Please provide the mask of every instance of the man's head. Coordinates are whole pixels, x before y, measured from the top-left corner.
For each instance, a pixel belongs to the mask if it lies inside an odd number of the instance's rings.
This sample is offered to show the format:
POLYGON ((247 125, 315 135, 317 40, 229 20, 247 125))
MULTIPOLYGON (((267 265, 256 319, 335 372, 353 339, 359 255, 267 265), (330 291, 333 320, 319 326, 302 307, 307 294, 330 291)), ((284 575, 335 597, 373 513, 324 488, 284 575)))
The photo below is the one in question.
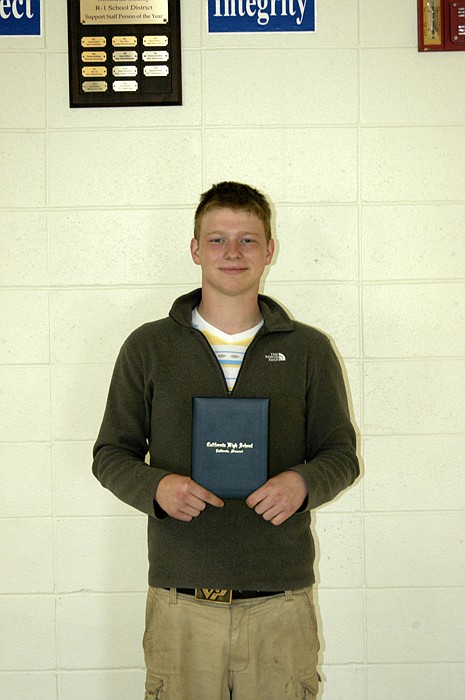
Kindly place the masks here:
POLYGON ((202 194, 200 201, 195 213, 195 220, 194 236, 198 241, 200 230, 200 226, 202 218, 206 212, 214 208, 226 208, 234 210, 242 210, 247 211, 255 215, 263 222, 267 244, 271 237, 271 210, 268 201, 264 195, 256 189, 248 185, 235 182, 225 181, 212 186, 209 190, 202 194))

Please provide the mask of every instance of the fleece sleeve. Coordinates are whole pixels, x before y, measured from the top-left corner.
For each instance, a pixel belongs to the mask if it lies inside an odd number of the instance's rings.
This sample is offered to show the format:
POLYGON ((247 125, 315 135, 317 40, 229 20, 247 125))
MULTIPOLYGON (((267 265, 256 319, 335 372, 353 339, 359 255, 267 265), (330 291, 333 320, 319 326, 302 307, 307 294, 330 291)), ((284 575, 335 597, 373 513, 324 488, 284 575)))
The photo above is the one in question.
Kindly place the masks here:
POLYGON ((149 515, 154 515, 154 495, 159 482, 168 472, 150 466, 145 459, 148 452, 148 446, 152 397, 152 388, 147 369, 144 365, 144 354, 136 342, 130 336, 122 348, 117 359, 111 381, 102 424, 93 451, 93 473, 103 486, 108 489, 121 500, 140 511, 149 515))
POLYGON ((333 499, 343 490, 353 483, 359 474, 359 465, 356 453, 356 435, 350 418, 346 391, 340 364, 335 353, 328 340, 327 347, 319 363, 309 374, 309 383, 306 400, 306 462, 292 468, 303 476, 307 485, 308 493, 304 508, 309 510, 333 499))

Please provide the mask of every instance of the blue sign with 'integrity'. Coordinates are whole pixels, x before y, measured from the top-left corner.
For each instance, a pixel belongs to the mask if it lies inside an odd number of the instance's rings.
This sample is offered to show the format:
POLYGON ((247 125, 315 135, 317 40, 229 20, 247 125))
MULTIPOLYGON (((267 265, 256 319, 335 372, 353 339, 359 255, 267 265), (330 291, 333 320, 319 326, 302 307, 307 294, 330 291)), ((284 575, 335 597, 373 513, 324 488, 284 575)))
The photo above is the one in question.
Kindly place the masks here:
POLYGON ((208 13, 209 31, 213 33, 226 32, 282 32, 299 31, 310 32, 315 31, 315 0, 208 0, 208 13))
POLYGON ((40 36, 41 32, 40 9, 41 0, 0 0, 0 36, 40 36))

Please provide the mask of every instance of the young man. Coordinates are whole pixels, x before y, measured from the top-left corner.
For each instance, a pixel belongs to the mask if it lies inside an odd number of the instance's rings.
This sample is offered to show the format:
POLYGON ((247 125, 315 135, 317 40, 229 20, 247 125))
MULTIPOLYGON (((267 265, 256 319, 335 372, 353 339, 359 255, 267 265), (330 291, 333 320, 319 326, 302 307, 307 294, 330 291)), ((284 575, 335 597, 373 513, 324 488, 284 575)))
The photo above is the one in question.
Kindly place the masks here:
POLYGON ((117 497, 148 515, 149 581, 144 647, 147 669, 145 700, 278 700, 317 696, 318 689, 317 663, 319 646, 312 597, 314 545, 310 529, 310 509, 330 500, 355 480, 359 473, 355 443, 340 366, 326 335, 292 320, 274 300, 259 294, 259 282, 274 253, 269 202, 260 192, 247 185, 223 181, 202 195, 195 217, 195 235, 191 243, 192 259, 202 270, 202 288, 175 300, 168 318, 149 323, 132 333, 121 349, 112 378, 105 415, 94 450, 94 473, 117 497), (244 499, 223 500, 191 479, 192 397, 227 397, 236 398, 269 398, 269 479, 244 499))

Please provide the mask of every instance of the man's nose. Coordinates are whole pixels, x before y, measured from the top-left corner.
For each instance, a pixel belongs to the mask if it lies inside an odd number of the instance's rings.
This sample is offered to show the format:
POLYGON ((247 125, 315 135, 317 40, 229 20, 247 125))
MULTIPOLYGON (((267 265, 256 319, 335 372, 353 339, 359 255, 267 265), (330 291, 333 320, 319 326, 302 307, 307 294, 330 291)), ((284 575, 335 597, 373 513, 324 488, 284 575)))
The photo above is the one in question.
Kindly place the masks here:
POLYGON ((240 247, 237 241, 233 240, 229 241, 228 242, 226 248, 225 254, 228 259, 235 259, 239 257, 240 257, 241 253, 240 247))

